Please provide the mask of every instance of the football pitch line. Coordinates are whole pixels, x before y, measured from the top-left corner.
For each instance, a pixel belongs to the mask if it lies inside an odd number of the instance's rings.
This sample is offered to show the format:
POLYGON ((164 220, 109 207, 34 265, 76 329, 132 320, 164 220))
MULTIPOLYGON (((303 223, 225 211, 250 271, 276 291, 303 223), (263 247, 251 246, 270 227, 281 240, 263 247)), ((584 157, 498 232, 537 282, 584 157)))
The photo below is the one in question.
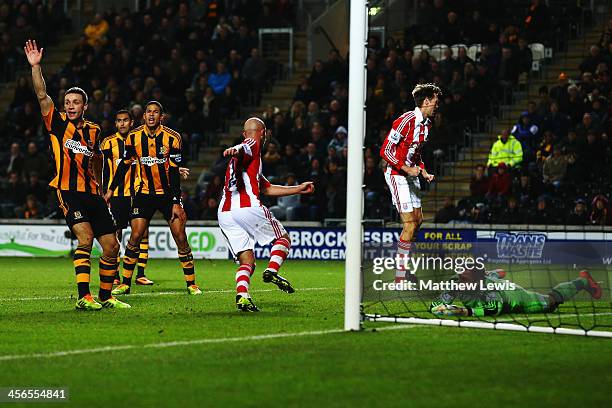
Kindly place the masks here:
MULTIPOLYGON (((59 300, 73 300, 76 298, 69 296, 49 296, 47 297, 34 297, 12 298, 0 298, 0 302, 5 301, 36 301, 59 300)), ((165 292, 152 292, 138 293, 127 295, 129 297, 172 296, 179 295, 186 295, 185 291, 167 291, 165 292)), ((297 288, 295 292, 306 291, 333 291, 344 290, 344 288, 322 287, 313 287, 309 288, 297 288)), ((203 290, 203 294, 231 293, 235 293, 235 289, 228 289, 224 290, 203 290)), ((269 292, 274 292, 279 290, 277 289, 256 289, 249 291, 254 293, 269 292)))
MULTIPOLYGON (((285 333, 278 333, 259 335, 237 337, 221 338, 209 338, 192 340, 168 342, 152 343, 141 345, 132 344, 128 345, 108 346, 95 348, 71 350, 46 353, 23 354, 9 355, 0 355, 0 362, 28 359, 36 359, 60 357, 105 352, 135 350, 133 349, 142 350, 143 348, 152 349, 158 349, 198 345, 215 344, 242 342, 263 341, 273 339, 291 338, 298 337, 316 336, 341 333, 346 332, 342 329, 325 330, 285 333)), ((395 325, 378 328, 374 331, 403 330, 418 327, 414 325, 395 325)))
MULTIPOLYGON (((548 318, 548 320, 552 320, 557 319, 557 320, 569 317, 580 317, 601 316, 612 315, 612 312, 599 312, 595 313, 584 313, 578 314, 574 313, 570 314, 555 314, 548 318)), ((533 320, 539 321, 542 319, 536 319, 532 316, 520 316, 522 317, 510 318, 498 319, 494 321, 492 319, 490 322, 504 323, 509 322, 523 320, 528 320, 532 319, 533 320)))

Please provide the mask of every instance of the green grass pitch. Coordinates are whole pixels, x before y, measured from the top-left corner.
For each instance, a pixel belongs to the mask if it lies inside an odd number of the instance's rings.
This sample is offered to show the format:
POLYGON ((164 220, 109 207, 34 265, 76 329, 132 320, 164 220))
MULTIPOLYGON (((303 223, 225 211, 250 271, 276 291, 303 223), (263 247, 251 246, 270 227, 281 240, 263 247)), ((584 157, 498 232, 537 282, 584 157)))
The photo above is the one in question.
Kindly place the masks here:
MULTIPOLYGON (((262 311, 257 314, 241 314, 234 309, 234 265, 229 261, 196 261, 198 280, 205 293, 198 297, 187 296, 177 260, 150 260, 148 274, 157 284, 151 287, 135 286, 134 294, 124 297, 133 307, 129 310, 75 311, 72 264, 69 259, 26 259, 4 258, 0 262, 0 387, 69 387, 71 406, 264 406, 408 406, 536 406, 557 404, 561 406, 609 406, 612 383, 612 344, 611 340, 558 335, 530 334, 486 330, 371 324, 361 333, 340 333, 343 317, 343 263, 287 261, 282 273, 291 279, 298 291, 291 296, 261 282, 262 260, 251 286, 253 297, 262 311)), ((93 282, 99 281, 94 267, 93 282)))

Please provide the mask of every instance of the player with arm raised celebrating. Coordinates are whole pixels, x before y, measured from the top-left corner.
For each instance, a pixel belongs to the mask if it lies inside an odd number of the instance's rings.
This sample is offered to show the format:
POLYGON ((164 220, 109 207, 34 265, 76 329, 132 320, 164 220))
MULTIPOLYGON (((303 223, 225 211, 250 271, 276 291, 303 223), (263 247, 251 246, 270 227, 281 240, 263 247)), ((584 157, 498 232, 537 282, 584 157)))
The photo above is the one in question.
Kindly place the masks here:
POLYGON ((131 289, 131 281, 138 257, 141 241, 156 211, 160 211, 167 222, 177 247, 179 258, 183 271, 188 293, 192 295, 198 295, 202 293, 200 289, 195 283, 195 271, 192 253, 185 231, 186 215, 182 207, 179 164, 182 159, 182 142, 180 134, 162 124, 163 106, 157 101, 150 101, 145 105, 144 124, 131 131, 126 139, 124 156, 104 197, 109 202, 115 189, 124 179, 127 171, 133 161, 138 161, 139 171, 141 180, 139 189, 132 202, 131 219, 131 235, 126 247, 123 262, 122 283, 111 292, 116 295, 129 294, 131 289))
POLYGON ((87 94, 81 88, 75 87, 68 89, 64 96, 64 111, 60 113, 47 93, 41 67, 43 49, 38 49, 36 42, 28 39, 24 48, 26 58, 31 66, 33 86, 40 105, 45 131, 49 137, 50 147, 56 174, 49 184, 56 189, 58 200, 68 226, 79 242, 73 256, 73 262, 76 275, 78 294, 76 308, 82 310, 99 310, 103 307, 112 308, 130 308, 128 304, 115 299, 111 294, 119 247, 115 232, 115 223, 111 214, 100 194, 98 182, 94 173, 94 162, 101 159, 98 142, 101 127, 84 119, 84 113, 87 108, 87 94), (94 238, 102 245, 102 254, 99 261, 100 286, 99 295, 99 302, 92 297, 90 291, 91 252, 94 238))
MULTIPOLYGON (((388 164, 385 174, 385 178, 392 196, 392 201, 400 216, 403 227, 397 246, 397 256, 405 259, 410 255, 411 244, 415 239, 423 219, 421 207, 419 174, 428 182, 434 181, 434 175, 428 173, 421 158, 423 145, 427 141, 431 125, 430 118, 435 114, 442 91, 438 87, 432 84, 418 84, 412 92, 416 106, 414 110, 405 113, 396 119, 380 150, 380 155, 388 164)), ((396 283, 407 279, 405 269, 401 267, 396 270, 396 283)))
POLYGON ((223 155, 231 157, 226 172, 225 183, 218 211, 218 218, 221 229, 228 242, 232 254, 239 265, 236 275, 236 303, 238 310, 249 312, 259 311, 249 294, 250 279, 255 270, 254 242, 264 245, 273 242, 270 261, 263 275, 264 282, 275 284, 281 290, 291 294, 295 291, 290 282, 277 273, 288 254, 290 246, 289 236, 282 225, 266 207, 262 205, 259 199, 260 194, 279 197, 297 194, 308 194, 314 192, 314 183, 306 182, 296 186, 284 186, 272 185, 262 174, 261 150, 265 140, 265 124, 261 119, 253 117, 245 122, 243 131, 244 141, 236 146, 226 149, 223 155))

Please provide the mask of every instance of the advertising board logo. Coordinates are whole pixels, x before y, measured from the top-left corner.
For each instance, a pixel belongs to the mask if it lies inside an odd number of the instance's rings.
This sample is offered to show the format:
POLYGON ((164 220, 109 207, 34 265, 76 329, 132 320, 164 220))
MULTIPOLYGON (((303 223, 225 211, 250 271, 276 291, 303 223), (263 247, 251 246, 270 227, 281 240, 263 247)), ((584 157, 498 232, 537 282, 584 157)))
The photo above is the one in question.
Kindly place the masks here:
POLYGON ((546 240, 546 234, 528 233, 503 233, 499 232, 495 234, 497 250, 497 255, 499 258, 532 259, 541 259, 546 240))

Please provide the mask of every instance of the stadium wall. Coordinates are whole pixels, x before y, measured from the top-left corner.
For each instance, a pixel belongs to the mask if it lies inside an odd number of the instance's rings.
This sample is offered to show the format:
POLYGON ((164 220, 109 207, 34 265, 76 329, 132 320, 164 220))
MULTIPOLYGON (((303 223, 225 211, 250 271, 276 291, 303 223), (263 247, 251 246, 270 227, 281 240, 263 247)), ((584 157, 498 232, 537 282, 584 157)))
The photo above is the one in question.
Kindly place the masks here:
MULTIPOLYGON (((427 249, 426 245, 474 243, 493 243, 509 237, 523 244, 527 242, 534 245, 544 245, 548 242, 555 243, 582 241, 605 243, 605 248, 612 247, 612 227, 521 225, 510 225, 424 224, 418 236, 417 243, 427 249)), ((68 256, 77 243, 71 239, 69 230, 61 220, 37 221, 32 222, 26 221, 5 220, 0 222, 0 256, 43 257, 57 257, 68 256)), ((346 233, 344 228, 327 228, 316 222, 286 222, 285 226, 291 238, 292 244, 290 258, 312 260, 345 260, 346 233)), ((231 255, 223 234, 214 221, 196 221, 188 223, 187 230, 188 239, 195 259, 229 259, 231 255)), ((176 249, 169 230, 163 221, 153 221, 150 230, 150 258, 176 258, 176 249)), ((395 226, 388 227, 369 227, 365 229, 364 242, 391 244, 397 241, 401 229, 395 226)), ((256 257, 261 258, 269 257, 270 247, 256 248, 256 257)), ((123 235, 122 247, 124 247, 129 235, 129 228, 123 235)))

